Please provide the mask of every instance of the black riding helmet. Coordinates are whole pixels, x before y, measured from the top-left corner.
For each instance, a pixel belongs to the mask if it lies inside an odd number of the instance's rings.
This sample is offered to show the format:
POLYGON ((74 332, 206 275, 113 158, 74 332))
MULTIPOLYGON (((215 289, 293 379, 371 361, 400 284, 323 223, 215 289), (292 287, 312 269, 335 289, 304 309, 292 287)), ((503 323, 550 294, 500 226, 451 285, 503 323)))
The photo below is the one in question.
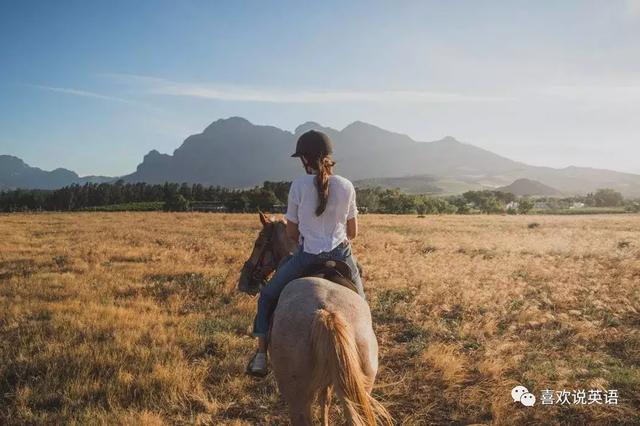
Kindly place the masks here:
POLYGON ((295 153, 290 156, 293 157, 299 157, 304 156, 307 158, 315 158, 332 154, 333 150, 333 145, 329 137, 325 133, 314 130, 309 130, 300 136, 297 142, 295 153))

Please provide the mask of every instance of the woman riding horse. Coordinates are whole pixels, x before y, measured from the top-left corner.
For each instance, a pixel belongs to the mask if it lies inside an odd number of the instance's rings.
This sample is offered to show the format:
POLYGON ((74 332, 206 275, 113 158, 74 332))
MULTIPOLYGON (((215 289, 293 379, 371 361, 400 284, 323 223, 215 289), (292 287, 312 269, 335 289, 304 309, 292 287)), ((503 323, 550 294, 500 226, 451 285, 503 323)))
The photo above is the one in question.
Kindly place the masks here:
POLYGON ((365 298, 360 276, 352 250, 350 241, 356 237, 358 228, 357 219, 356 194, 353 184, 346 178, 333 174, 332 143, 327 135, 319 131, 311 130, 301 135, 297 142, 296 150, 292 157, 299 157, 306 173, 293 181, 289 192, 286 219, 286 235, 300 245, 297 251, 283 264, 279 266, 273 276, 265 286, 261 288, 254 325, 253 335, 258 338, 258 349, 249 364, 248 373, 257 376, 264 376, 268 373, 267 350, 267 337, 271 316, 282 291, 289 282, 300 277, 304 270, 310 265, 329 260, 338 260, 346 262, 350 266, 352 278, 360 295, 365 298))

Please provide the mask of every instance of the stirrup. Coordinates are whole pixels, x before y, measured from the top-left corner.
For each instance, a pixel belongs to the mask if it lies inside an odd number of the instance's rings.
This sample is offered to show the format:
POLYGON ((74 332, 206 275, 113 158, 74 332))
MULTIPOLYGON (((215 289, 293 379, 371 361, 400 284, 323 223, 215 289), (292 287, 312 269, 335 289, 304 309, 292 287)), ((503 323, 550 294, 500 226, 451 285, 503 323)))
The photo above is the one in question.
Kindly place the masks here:
POLYGON ((269 372, 268 363, 265 366, 265 368, 263 372, 257 371, 255 371, 251 368, 258 353, 256 350, 256 352, 253 356, 248 363, 246 367, 246 374, 256 377, 263 377, 267 376, 269 372))

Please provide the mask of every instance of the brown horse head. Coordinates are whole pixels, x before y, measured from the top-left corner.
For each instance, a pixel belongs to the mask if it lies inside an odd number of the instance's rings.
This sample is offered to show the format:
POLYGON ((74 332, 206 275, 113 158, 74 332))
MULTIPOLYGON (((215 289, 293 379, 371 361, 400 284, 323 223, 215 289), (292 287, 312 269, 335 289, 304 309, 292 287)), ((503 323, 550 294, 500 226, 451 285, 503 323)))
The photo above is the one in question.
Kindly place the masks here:
POLYGON ((259 290, 261 285, 272 272, 276 270, 282 260, 296 249, 296 243, 286 236, 286 222, 282 220, 269 219, 264 213, 259 212, 259 217, 262 224, 262 228, 254 244, 253 250, 242 268, 238 286, 239 291, 251 294, 256 294, 259 290))

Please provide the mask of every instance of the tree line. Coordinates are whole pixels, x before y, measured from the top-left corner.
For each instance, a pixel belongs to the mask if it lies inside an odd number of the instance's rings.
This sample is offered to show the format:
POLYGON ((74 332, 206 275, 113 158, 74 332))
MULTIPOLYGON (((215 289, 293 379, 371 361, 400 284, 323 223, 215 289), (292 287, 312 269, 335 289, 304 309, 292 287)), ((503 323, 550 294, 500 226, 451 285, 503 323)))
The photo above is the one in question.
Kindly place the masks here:
POLYGON ((97 207, 138 203, 161 202, 168 210, 188 210, 190 202, 203 201, 217 203, 228 211, 239 212, 271 208, 280 203, 286 203, 290 182, 265 182, 262 186, 244 190, 237 190, 216 186, 206 186, 201 184, 171 183, 158 184, 136 183, 126 183, 119 179, 116 183, 87 183, 83 185, 74 184, 55 190, 32 190, 20 189, 0 192, 0 211, 78 211, 97 207))
MULTIPOLYGON (((87 183, 83 185, 74 184, 55 190, 26 190, 20 189, 0 192, 0 211, 6 212, 21 211, 78 211, 95 209, 107 206, 117 206, 116 210, 135 210, 135 204, 146 203, 154 208, 175 211, 186 211, 204 202, 218 206, 220 211, 236 212, 267 211, 284 211, 291 182, 265 182, 260 186, 249 189, 230 189, 218 186, 206 186, 201 184, 171 183, 158 184, 128 183, 120 180, 114 183, 87 183)), ((406 214, 443 214, 496 213, 526 214, 534 208, 534 200, 499 191, 470 191, 454 196, 440 196, 407 194, 397 189, 357 188, 358 207, 362 212, 406 214)), ((626 203, 621 194, 609 189, 603 189, 583 197, 535 199, 535 203, 545 202, 552 208, 569 208, 573 203, 582 202, 587 206, 602 207, 622 206, 626 203)))

